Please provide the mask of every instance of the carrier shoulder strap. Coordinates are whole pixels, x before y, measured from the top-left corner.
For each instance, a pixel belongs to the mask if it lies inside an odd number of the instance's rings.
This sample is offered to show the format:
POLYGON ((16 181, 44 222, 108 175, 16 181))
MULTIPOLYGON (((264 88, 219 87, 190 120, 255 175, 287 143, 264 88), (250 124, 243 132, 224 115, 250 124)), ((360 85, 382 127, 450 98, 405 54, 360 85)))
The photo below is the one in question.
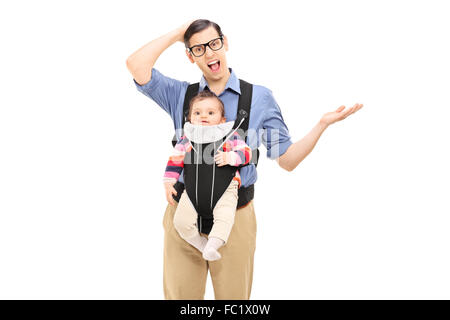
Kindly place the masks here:
MULTIPOLYGON (((240 84, 241 94, 239 98, 238 106, 237 115, 233 128, 237 127, 242 119, 242 118, 246 118, 245 119, 239 128, 243 132, 247 135, 248 128, 249 126, 250 114, 252 98, 253 89, 253 85, 241 79, 240 80, 240 84)), ((257 166, 259 158, 259 148, 252 150, 252 158, 251 163, 253 163, 257 166)), ((244 141, 247 141, 246 136, 242 137, 244 141)))
MULTIPOLYGON (((187 118, 189 110, 189 103, 192 98, 198 93, 199 87, 199 83, 195 83, 189 85, 185 94, 184 102, 183 107, 182 124, 180 129, 178 130, 183 130, 185 122, 187 118)), ((177 142, 177 137, 175 132, 173 139, 172 140, 172 145, 175 146, 177 142)))
POLYGON ((240 127, 246 134, 248 129, 252 97, 253 85, 245 81, 240 79, 240 84, 241 94, 239 98, 238 105, 237 115, 235 123, 233 128, 237 127, 242 118, 246 118, 240 127))
POLYGON ((182 124, 181 128, 183 128, 186 120, 188 116, 189 108, 189 104, 192 98, 198 93, 199 89, 199 83, 195 83, 189 85, 186 92, 183 107, 183 111, 182 124))

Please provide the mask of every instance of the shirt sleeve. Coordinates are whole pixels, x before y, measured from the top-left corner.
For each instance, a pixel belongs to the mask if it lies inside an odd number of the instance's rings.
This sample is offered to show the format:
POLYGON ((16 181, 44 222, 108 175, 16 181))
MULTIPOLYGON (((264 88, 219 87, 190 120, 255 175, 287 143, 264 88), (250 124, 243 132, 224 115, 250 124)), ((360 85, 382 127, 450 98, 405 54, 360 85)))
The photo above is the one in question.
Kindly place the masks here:
POLYGON ((273 96, 273 95, 269 88, 264 102, 265 110, 265 117, 263 121, 263 128, 264 130, 262 138, 262 142, 267 149, 267 157, 274 160, 284 154, 292 143, 288 128, 284 121, 279 107, 273 96))
POLYGON ((189 84, 188 82, 173 79, 164 75, 156 69, 152 67, 152 75, 150 81, 142 85, 139 84, 133 79, 136 86, 137 90, 153 100, 156 103, 172 117, 172 119, 176 119, 176 115, 181 114, 182 102, 180 107, 180 99, 184 100, 184 94, 189 84))

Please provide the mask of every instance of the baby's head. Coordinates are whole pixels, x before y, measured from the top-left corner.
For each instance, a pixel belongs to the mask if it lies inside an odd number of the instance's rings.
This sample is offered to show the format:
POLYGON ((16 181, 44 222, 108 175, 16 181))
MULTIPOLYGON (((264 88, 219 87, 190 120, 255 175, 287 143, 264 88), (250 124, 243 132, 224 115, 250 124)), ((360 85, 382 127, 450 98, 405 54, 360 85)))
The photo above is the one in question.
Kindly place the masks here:
POLYGON ((203 125, 208 126, 217 125, 226 122, 224 110, 224 105, 222 101, 218 98, 216 94, 208 90, 204 90, 199 93, 191 99, 189 106, 189 113, 187 119, 189 122, 195 125, 203 125))

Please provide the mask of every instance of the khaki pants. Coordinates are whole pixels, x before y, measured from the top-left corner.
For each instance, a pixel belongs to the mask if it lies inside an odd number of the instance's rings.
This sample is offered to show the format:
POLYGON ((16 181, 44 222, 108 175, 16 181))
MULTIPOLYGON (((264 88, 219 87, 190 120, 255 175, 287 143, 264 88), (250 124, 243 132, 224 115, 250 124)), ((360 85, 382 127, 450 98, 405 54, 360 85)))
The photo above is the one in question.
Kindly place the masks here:
POLYGON ((202 253, 180 237, 173 224, 174 214, 178 204, 172 205, 168 204, 164 215, 163 224, 165 232, 164 245, 164 259, 163 282, 165 299, 175 300, 200 300, 204 298, 207 275, 209 270, 214 289, 215 299, 233 299, 246 300, 250 298, 253 276, 253 265, 256 240, 256 221, 253 200, 244 207, 236 210, 234 223, 227 244, 219 249, 222 258, 216 261, 207 261, 203 259, 202 253))
MULTIPOLYGON (((217 202, 213 210, 213 226, 209 234, 210 237, 218 238, 227 243, 233 224, 238 200, 238 192, 239 182, 233 179, 223 194, 217 202)), ((190 239, 197 235, 199 231, 197 227, 197 219, 198 215, 196 210, 185 190, 184 190, 180 198, 174 217, 174 224, 175 228, 183 239, 190 239)))

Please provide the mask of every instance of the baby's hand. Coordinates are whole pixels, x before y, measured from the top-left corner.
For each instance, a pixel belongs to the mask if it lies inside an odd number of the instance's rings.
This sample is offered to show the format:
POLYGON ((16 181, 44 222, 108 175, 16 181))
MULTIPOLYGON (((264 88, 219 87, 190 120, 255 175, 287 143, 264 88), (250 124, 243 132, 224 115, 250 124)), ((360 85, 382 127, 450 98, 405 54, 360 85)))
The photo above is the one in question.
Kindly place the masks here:
POLYGON ((164 182, 165 192, 167 201, 172 205, 176 204, 175 203, 174 199, 173 199, 172 195, 177 195, 177 192, 175 188, 173 187, 174 183, 175 182, 164 182))
POLYGON ((216 163, 219 167, 227 165, 231 165, 232 157, 232 152, 228 152, 218 151, 214 158, 216 163))

